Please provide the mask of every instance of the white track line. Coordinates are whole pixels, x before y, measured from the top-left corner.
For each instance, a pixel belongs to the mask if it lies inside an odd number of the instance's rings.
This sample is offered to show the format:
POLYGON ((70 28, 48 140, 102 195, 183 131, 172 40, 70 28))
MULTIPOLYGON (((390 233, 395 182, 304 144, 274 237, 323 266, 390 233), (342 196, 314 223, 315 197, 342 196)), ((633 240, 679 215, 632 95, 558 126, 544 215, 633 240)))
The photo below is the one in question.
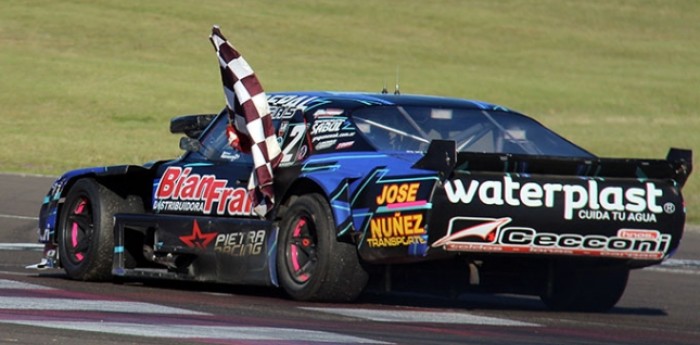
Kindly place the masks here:
POLYGON ((211 316, 212 314, 142 302, 92 299, 77 299, 42 297, 17 297, 15 292, 5 296, 3 290, 59 290, 34 284, 4 279, 0 279, 0 324, 8 324, 67 330, 84 331, 155 338, 210 340, 215 343, 226 341, 265 341, 277 344, 322 343, 345 344, 390 344, 381 341, 338 333, 302 329, 225 325, 215 320, 209 325, 191 325, 179 323, 165 323, 144 320, 140 323, 120 321, 118 317, 109 316, 109 313, 184 315, 200 315, 211 316), (62 321, 50 316, 54 311, 74 312, 82 320, 62 321), (46 318, 40 314, 25 316, 17 311, 41 311, 46 310, 46 318), (97 318, 81 317, 85 311, 103 313, 97 318))
POLYGON ((42 251, 44 247, 44 244, 34 243, 0 243, 0 250, 15 251, 42 251))
POLYGON ((148 303, 139 302, 123 301, 89 300, 61 298, 11 297, 13 296, 5 296, 0 299, 0 310, 42 310, 81 311, 110 312, 123 313, 185 315, 210 315, 210 314, 178 308, 170 307, 148 303))
POLYGON ((700 275, 700 260, 682 259, 667 259, 659 265, 655 266, 646 267, 645 270, 655 271, 680 274, 700 275))
POLYGON ((385 342, 335 333, 309 330, 267 327, 225 326, 196 326, 164 324, 138 324, 119 322, 89 322, 55 321, 47 322, 27 320, 18 321, 9 320, 0 322, 10 324, 34 326, 67 330, 90 331, 104 333, 149 337, 184 339, 236 340, 241 341, 272 341, 282 343, 288 341, 292 343, 304 343, 317 342, 339 344, 390 344, 385 342))
POLYGON ((49 175, 38 174, 28 173, 20 173, 4 172, 0 172, 0 175, 3 175, 20 177, 45 178, 50 178, 55 179, 59 178, 57 176, 49 175))
POLYGON ((419 323, 461 324, 476 325, 511 326, 539 327, 540 325, 533 323, 522 322, 513 320, 475 315, 464 312, 416 311, 410 310, 380 310, 364 309, 342 308, 330 308, 302 307, 301 309, 359 318, 373 321, 384 322, 419 323))
POLYGON ((4 214, 0 214, 0 218, 18 219, 21 220, 29 220, 38 221, 39 218, 37 217, 25 216, 14 215, 4 214))
POLYGON ((16 281, 12 280, 0 279, 0 290, 7 289, 11 289, 34 290, 53 290, 53 288, 48 287, 40 285, 33 284, 16 281))

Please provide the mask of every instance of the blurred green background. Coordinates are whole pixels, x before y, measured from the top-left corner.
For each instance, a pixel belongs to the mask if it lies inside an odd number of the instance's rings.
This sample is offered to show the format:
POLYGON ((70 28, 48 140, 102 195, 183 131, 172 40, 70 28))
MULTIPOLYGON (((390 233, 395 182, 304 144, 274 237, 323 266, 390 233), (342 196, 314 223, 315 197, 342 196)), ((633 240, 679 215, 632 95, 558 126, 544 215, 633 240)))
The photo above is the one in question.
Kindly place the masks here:
MULTIPOLYGON (((0 4, 0 171, 56 175, 66 170, 86 166, 144 162, 178 155, 178 137, 168 133, 169 119, 176 115, 217 111, 225 105, 216 59, 207 36, 215 23, 248 59, 267 91, 300 90, 380 91, 385 82, 392 87, 399 67, 401 91, 484 100, 524 112, 596 154, 610 157, 663 158, 670 146, 700 150, 700 118, 695 114, 700 105, 700 0, 493 1, 313 1, 135 1, 37 1, 3 0, 0 4)), ((685 189, 690 221, 700 223, 700 184, 693 175, 685 189)))

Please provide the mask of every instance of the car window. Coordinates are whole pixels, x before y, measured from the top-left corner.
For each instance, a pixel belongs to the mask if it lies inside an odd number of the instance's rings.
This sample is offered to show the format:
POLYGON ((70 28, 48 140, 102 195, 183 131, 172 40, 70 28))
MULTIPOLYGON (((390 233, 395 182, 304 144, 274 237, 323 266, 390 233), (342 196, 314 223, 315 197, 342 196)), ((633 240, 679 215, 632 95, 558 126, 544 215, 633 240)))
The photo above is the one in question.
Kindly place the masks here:
POLYGON ((228 139, 226 133, 227 119, 227 115, 223 113, 218 116, 200 138, 201 148, 196 152, 192 152, 192 159, 206 161, 214 163, 231 162, 240 162, 252 164, 252 155, 243 153, 232 148, 228 143, 228 139))
POLYGON ((499 153, 580 157, 593 157, 590 153, 568 141, 530 118, 514 112, 472 109, 420 107, 387 106, 366 108, 357 111, 352 115, 357 127, 369 141, 379 150, 417 151, 425 152, 432 140, 438 139, 455 141, 457 150, 461 152, 499 153))

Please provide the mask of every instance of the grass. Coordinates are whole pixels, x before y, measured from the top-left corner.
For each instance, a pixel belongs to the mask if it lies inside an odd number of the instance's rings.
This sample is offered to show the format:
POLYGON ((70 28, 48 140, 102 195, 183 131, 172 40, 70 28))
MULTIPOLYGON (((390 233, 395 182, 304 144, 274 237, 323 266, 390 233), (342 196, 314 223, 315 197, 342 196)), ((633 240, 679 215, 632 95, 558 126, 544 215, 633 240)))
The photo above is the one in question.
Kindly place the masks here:
MULTIPOLYGON (((700 118, 695 113, 700 107, 697 91, 700 84, 700 21, 696 20, 700 2, 693 0, 628 0, 562 1, 558 0, 452 1, 337 1, 309 0, 289 2, 265 1, 74 1, 4 0, 0 6, 0 171, 57 175, 66 170, 84 166, 143 162, 178 155, 177 137, 168 133, 168 119, 180 114, 216 111, 224 105, 215 56, 207 38, 212 24, 218 24, 251 63, 267 90, 380 90, 384 82, 392 86, 398 66, 403 93, 422 93, 478 99, 500 104, 527 113, 573 141, 602 156, 662 158, 670 146, 700 150, 700 118)), ((700 181, 693 175, 685 189, 691 222, 700 223, 700 181)))

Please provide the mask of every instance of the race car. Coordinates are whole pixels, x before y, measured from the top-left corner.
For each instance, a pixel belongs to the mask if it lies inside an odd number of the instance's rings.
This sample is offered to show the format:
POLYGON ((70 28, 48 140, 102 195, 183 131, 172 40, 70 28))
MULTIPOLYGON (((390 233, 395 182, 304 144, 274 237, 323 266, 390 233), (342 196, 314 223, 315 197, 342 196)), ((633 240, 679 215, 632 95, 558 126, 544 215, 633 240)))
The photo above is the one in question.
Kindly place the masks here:
POLYGON ((69 171, 54 182, 40 209, 39 238, 47 246, 41 267, 62 267, 72 279, 93 281, 156 278, 281 287, 291 298, 303 301, 353 301, 366 289, 386 291, 417 291, 453 296, 465 291, 506 292, 539 295, 548 308, 563 310, 606 311, 615 305, 625 290, 630 269, 658 264, 676 251, 684 231, 685 211, 681 190, 691 171, 691 151, 671 148, 666 159, 602 159, 556 134, 532 118, 498 105, 477 101, 421 95, 337 92, 280 92, 266 94, 282 155, 274 176, 275 207, 263 217, 254 213, 247 185, 254 165, 250 154, 233 149, 227 138, 228 117, 225 110, 217 114, 180 116, 171 120, 170 131, 185 134, 179 143, 185 154, 178 158, 136 165, 98 167, 69 171))

